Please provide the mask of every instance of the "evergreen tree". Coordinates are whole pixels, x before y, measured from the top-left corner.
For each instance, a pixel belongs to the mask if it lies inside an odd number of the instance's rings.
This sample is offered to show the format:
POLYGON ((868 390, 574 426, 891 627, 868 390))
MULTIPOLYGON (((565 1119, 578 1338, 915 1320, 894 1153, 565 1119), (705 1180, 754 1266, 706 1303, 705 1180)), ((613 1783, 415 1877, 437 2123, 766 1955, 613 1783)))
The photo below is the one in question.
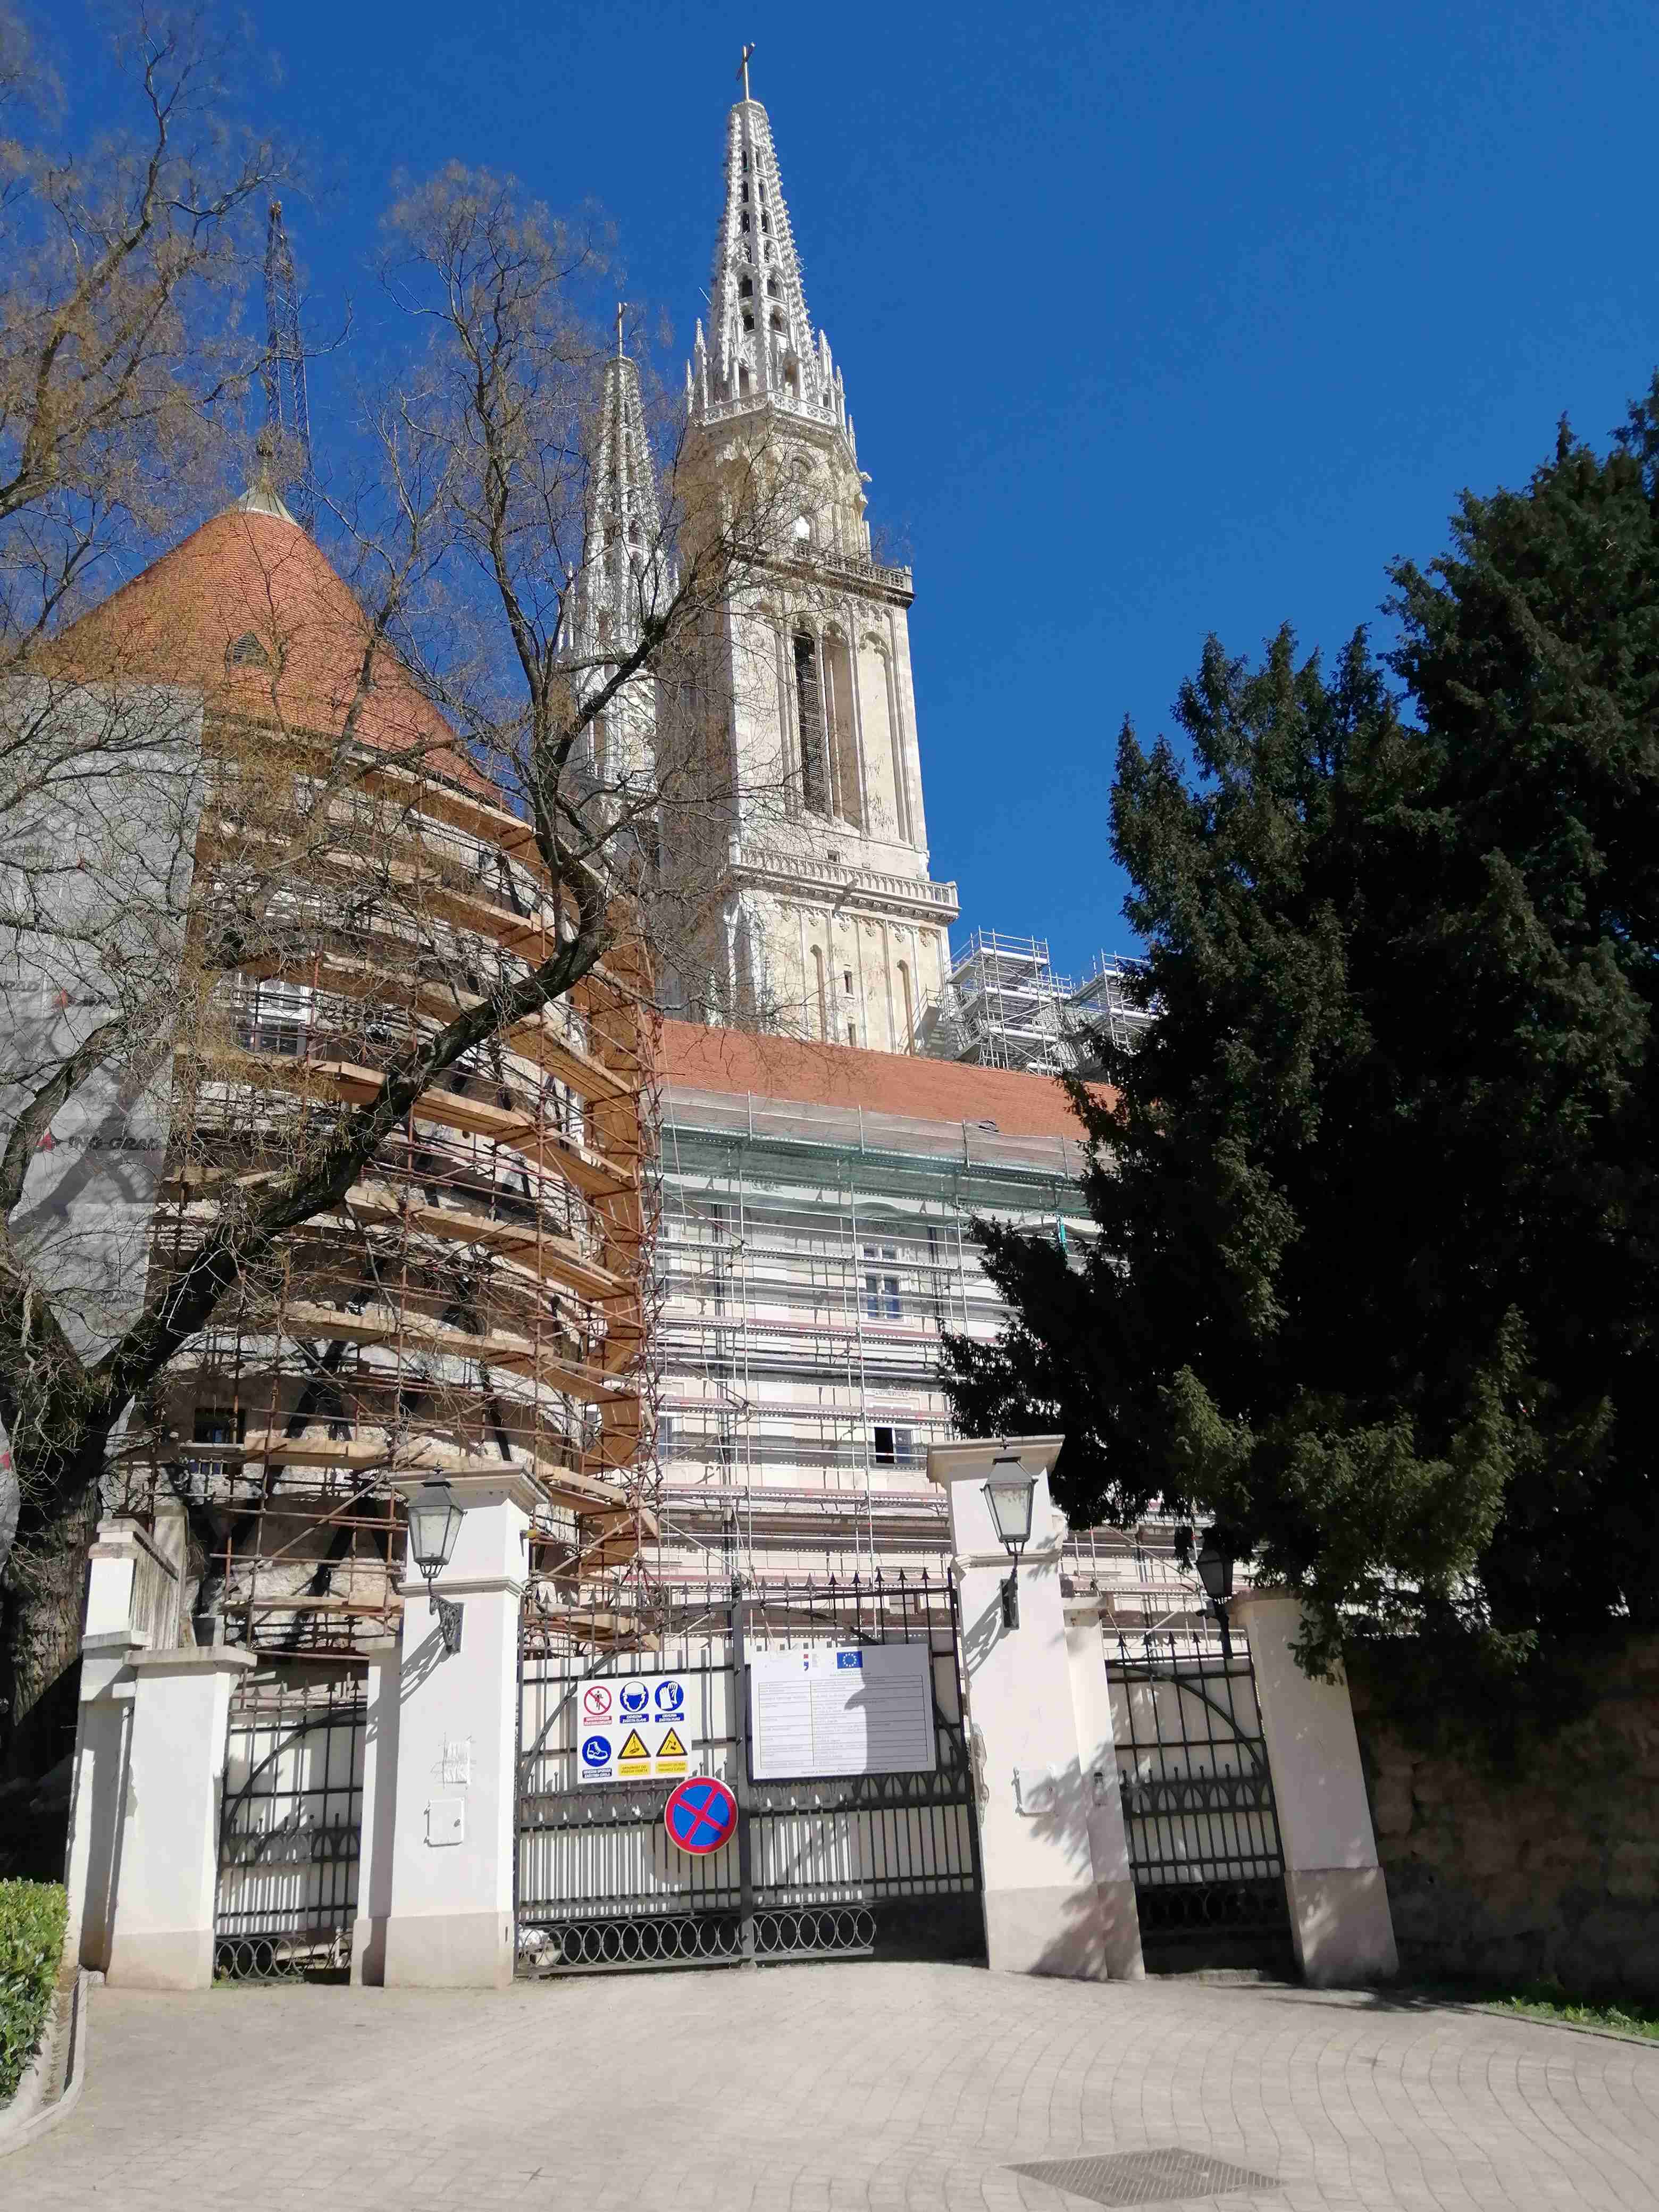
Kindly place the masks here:
POLYGON ((1523 491, 1462 499, 1445 558, 1392 571, 1401 641, 1382 668, 1359 633, 1329 677, 1282 631, 1255 668, 1210 642, 1176 708, 1194 766, 1123 730, 1113 804, 1114 848, 1134 886, 1126 912, 1150 945, 1146 988, 1159 1015, 1138 1053, 1103 1048, 1113 1097, 1071 1087, 1098 1158, 1086 1192, 1099 1237, 1084 1255, 984 1224, 988 1266, 1013 1315, 995 1346, 951 1340, 945 1380, 969 1433, 1063 1427, 1058 1492, 1075 1522, 1133 1516, 1152 1499, 1215 1514, 1315 1604, 1316 1659, 1357 1607, 1383 1621, 1457 1620, 1504 1638, 1659 1616, 1659 1495, 1653 1479, 1655 1313, 1659 1303, 1659 1060, 1652 1034, 1659 950, 1659 378, 1603 458, 1569 434, 1523 491))

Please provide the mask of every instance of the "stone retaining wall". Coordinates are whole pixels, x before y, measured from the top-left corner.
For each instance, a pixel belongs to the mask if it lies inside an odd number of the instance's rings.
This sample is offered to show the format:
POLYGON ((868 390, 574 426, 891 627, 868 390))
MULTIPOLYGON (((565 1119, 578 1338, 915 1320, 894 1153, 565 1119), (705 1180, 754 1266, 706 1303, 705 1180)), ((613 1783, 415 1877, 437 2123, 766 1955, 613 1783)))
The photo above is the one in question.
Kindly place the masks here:
POLYGON ((1403 1972, 1409 1978, 1469 1978, 1510 1986, 1553 1978, 1571 1990, 1659 1998, 1659 1636, 1618 1646, 1582 1646, 1516 1680, 1445 1665, 1414 1645, 1377 1646, 1354 1655, 1349 1670, 1356 1723, 1403 1972))

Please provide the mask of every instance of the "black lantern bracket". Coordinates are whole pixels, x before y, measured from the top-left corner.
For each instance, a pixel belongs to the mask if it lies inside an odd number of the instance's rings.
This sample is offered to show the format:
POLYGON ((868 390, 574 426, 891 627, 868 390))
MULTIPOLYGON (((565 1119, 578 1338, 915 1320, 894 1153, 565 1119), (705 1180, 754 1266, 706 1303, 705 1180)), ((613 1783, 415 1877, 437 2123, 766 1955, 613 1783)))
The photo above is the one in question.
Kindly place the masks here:
POLYGON ((447 1599, 428 1586, 428 1598, 436 1618, 440 1635, 446 1656, 456 1655, 461 1650, 464 1607, 461 1602, 447 1599))

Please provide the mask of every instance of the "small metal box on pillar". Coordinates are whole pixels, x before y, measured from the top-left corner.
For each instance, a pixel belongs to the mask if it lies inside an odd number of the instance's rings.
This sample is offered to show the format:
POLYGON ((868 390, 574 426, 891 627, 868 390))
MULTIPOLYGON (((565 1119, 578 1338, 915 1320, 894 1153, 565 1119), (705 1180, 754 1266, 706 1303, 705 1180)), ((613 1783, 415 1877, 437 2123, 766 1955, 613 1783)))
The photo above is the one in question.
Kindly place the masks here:
POLYGON ((929 1448, 928 1476, 949 1494, 954 1572, 959 1585, 967 1714, 976 1772, 988 1957, 993 1970, 1091 1978, 1134 1978, 1143 1971, 1098 1637, 1068 1639, 1060 1582, 1065 1524, 1050 1496, 1049 1475, 1064 1439, 1045 1437, 974 1441, 929 1448))

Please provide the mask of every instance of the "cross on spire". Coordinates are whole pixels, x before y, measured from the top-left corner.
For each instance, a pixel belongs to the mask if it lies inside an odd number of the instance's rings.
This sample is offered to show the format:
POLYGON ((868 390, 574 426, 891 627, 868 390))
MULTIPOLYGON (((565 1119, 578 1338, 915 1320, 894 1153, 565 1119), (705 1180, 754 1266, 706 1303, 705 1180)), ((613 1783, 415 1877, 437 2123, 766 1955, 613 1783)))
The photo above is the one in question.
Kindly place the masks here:
POLYGON ((739 68, 737 74, 741 82, 743 100, 746 102, 750 99, 749 79, 749 64, 756 48, 754 42, 747 42, 742 47, 739 68))
POLYGON ((616 308, 617 353, 619 359, 624 357, 623 325, 624 313, 629 303, 619 299, 616 308))

